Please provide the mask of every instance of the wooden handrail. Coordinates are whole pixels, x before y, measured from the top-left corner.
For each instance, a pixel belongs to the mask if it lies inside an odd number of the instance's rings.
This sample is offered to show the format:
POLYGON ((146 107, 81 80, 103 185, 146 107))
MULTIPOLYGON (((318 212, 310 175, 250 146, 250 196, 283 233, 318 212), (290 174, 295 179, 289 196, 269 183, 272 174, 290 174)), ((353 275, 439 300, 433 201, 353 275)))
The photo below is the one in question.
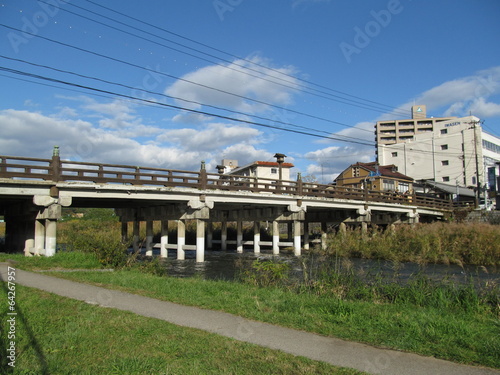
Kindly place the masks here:
POLYGON ((70 181, 82 181, 98 183, 119 183, 137 185, 158 185, 168 187, 180 187, 207 190, 249 191, 255 193, 266 193, 352 200, 413 205, 451 211, 453 207, 453 202, 436 198, 422 197, 414 194, 408 195, 339 186, 326 185, 313 183, 305 183, 300 179, 296 181, 280 181, 276 179, 209 173, 202 169, 198 172, 122 165, 60 160, 58 155, 50 159, 43 159, 22 157, 0 156, 0 178, 12 178, 35 179, 57 182, 70 181))

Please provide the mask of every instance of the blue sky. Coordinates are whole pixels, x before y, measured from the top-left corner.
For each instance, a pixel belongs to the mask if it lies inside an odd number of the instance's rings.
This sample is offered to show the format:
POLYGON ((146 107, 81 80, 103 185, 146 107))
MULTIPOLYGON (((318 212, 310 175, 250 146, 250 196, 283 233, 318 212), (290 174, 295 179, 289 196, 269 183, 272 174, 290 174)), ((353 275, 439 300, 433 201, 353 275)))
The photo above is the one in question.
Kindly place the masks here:
POLYGON ((426 104, 429 116, 462 116, 471 113, 483 119, 485 130, 500 136, 500 3, 496 0, 374 0, 370 1, 314 0, 150 0, 146 2, 109 0, 0 0, 0 86, 0 155, 50 157, 53 145, 59 145, 64 159, 194 170, 205 160, 211 173, 222 158, 239 160, 240 165, 257 160, 271 161, 275 152, 285 153, 295 165, 293 174, 313 175, 321 182, 328 183, 351 163, 375 160, 373 124, 383 118, 409 118, 411 104, 426 104))

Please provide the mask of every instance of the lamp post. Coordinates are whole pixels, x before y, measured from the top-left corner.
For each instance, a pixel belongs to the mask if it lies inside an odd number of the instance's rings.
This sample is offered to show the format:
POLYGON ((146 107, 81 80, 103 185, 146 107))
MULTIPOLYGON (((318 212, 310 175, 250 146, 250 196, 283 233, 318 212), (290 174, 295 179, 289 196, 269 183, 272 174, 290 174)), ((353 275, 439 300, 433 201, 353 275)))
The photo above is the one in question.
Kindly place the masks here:
POLYGON ((284 158, 285 160, 286 155, 280 153, 276 153, 274 156, 277 160, 278 165, 279 169, 279 180, 280 184, 282 180, 282 165, 284 162, 284 158))

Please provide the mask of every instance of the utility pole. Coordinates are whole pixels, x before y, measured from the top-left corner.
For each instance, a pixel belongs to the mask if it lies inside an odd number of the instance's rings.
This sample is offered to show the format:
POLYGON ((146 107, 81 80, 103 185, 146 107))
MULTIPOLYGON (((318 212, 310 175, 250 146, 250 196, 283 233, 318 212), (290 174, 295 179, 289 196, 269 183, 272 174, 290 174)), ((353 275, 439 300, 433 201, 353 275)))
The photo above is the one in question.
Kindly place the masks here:
POLYGON ((475 126, 481 122, 478 121, 471 121, 473 122, 469 123, 473 125, 474 139, 475 161, 476 167, 476 175, 477 195, 477 202, 476 206, 479 206, 480 202, 481 190, 481 186, 479 178, 479 160, 478 156, 477 137, 477 126, 475 126))

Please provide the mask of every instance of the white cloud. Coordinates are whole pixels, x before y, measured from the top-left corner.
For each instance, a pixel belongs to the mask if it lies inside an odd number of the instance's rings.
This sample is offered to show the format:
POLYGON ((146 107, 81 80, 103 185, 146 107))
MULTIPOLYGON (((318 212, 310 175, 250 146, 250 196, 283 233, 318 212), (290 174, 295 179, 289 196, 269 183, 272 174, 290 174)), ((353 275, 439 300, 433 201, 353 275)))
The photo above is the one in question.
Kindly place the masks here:
MULTIPOLYGON (((373 142, 373 132, 375 123, 380 120, 401 118, 400 112, 404 111, 410 115, 410 108, 414 103, 427 105, 427 116, 467 116, 469 112, 481 118, 494 117, 500 116, 500 104, 486 100, 493 97, 497 99, 500 92, 500 66, 480 71, 472 75, 445 82, 422 93, 414 99, 399 106, 397 111, 380 115, 371 121, 361 122, 352 128, 344 129, 331 135, 335 137, 341 135, 347 136, 366 141, 373 142)), ((375 160, 375 147, 352 144, 344 148, 333 146, 307 153, 305 157, 316 162, 309 165, 306 173, 316 174, 320 172, 327 176, 334 176, 342 171, 349 165, 358 161, 366 162, 375 160)), ((334 143, 335 141, 326 140, 319 143, 334 143)))
POLYGON ((160 147, 156 145, 143 144, 133 139, 93 126, 90 122, 79 120, 64 120, 26 111, 10 110, 0 111, 0 126, 2 130, 2 137, 0 141, 1 153, 5 155, 45 158, 50 157, 53 146, 58 145, 61 151, 61 156, 65 159, 109 163, 152 166, 177 169, 188 168, 199 168, 199 160, 211 156, 205 152, 195 151, 187 151, 178 147, 160 147))
MULTIPOLYGON (((198 103, 220 107, 251 114, 263 112, 269 109, 269 104, 276 105, 284 105, 292 103, 292 95, 297 89, 297 80, 283 75, 294 75, 295 69, 290 67, 273 68, 268 60, 258 57, 254 57, 246 60, 237 60, 230 64, 208 66, 187 74, 166 89, 165 94, 181 98, 197 103, 190 103, 178 100, 178 104, 190 109, 201 109, 202 105, 198 103)), ((180 114, 175 119, 180 120, 180 114)))
POLYGON ((215 150, 228 145, 243 142, 255 142, 260 133, 258 130, 248 127, 242 126, 232 126, 220 123, 214 123, 208 125, 203 129, 188 128, 171 130, 165 132, 156 139, 161 142, 168 142, 182 145, 183 148, 207 151, 215 150))

